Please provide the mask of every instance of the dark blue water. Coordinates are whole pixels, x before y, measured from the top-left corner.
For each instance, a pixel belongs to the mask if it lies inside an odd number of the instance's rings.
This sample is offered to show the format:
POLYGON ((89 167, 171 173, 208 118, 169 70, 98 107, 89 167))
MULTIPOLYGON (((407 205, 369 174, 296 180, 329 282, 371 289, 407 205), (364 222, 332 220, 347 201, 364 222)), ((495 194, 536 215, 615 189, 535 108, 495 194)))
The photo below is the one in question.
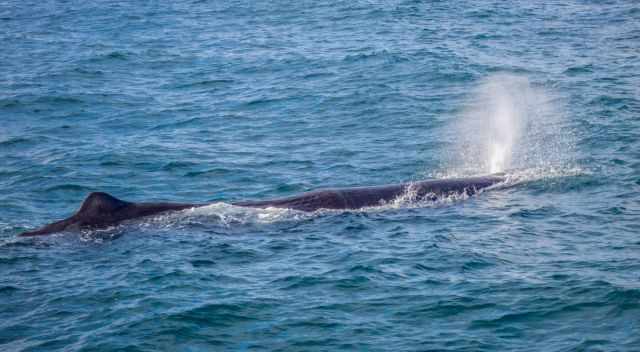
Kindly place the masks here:
POLYGON ((134 351, 291 350, 640 351, 640 3, 633 1, 547 3, 377 1, 227 2, 178 0, 173 2, 55 1, 3 1, 0 8, 0 351, 134 351), (483 174, 502 169, 511 177, 507 185, 469 198, 421 204, 404 201, 373 209, 305 214, 284 210, 252 210, 229 206, 230 201, 284 196, 322 187, 386 184, 423 178, 483 174), (60 234, 42 238, 18 238, 17 234, 71 214, 90 191, 105 191, 131 201, 214 202, 207 208, 159 216, 100 231, 60 234))

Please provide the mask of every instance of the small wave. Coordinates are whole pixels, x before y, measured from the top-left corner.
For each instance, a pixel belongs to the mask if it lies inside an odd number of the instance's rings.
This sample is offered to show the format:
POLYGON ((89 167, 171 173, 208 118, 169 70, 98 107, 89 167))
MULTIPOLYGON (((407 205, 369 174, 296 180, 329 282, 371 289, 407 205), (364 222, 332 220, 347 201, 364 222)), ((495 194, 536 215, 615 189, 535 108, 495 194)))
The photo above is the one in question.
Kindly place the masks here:
POLYGON ((172 130, 192 125, 196 125, 201 122, 201 119, 197 117, 193 117, 195 118, 191 118, 184 120, 178 121, 164 124, 160 124, 151 128, 152 131, 166 129, 170 129, 172 130))
POLYGON ((544 219, 549 217, 558 211, 555 207, 549 206, 543 206, 532 209, 528 209, 524 208, 516 211, 508 216, 516 218, 531 218, 544 219))
POLYGON ((165 320, 170 321, 174 321, 182 323, 205 324, 210 325, 214 324, 218 326, 226 326, 236 323, 256 320, 255 316, 253 311, 260 305, 266 303, 262 302, 259 304, 251 304, 211 303, 187 308, 177 312, 168 315, 165 320))
POLYGON ((208 267, 213 266, 217 263, 216 262, 212 260, 203 259, 201 260, 191 260, 190 263, 193 267, 208 267))
POLYGON ((190 177, 211 176, 220 176, 225 175, 231 172, 229 169, 223 168, 217 167, 219 168, 215 168, 204 170, 186 172, 185 177, 190 177))
POLYGON ((493 9, 481 9, 477 10, 471 10, 466 12, 465 14, 471 18, 482 19, 484 19, 498 16, 499 12, 493 9))
POLYGON ((192 167, 199 165, 195 163, 190 161, 171 161, 162 166, 162 170, 170 171, 179 170, 192 167))
POLYGON ((586 64, 588 65, 584 65, 572 66, 566 69, 563 73, 570 76, 575 76, 585 74, 589 74, 593 72, 595 68, 593 64, 586 64))
POLYGON ((115 51, 108 54, 107 57, 115 59, 125 59, 128 55, 129 54, 125 52, 115 51))
POLYGON ((5 295, 10 295, 15 293, 21 289, 19 288, 14 286, 8 285, 4 285, 6 286, 0 286, 0 294, 5 295))
POLYGON ((21 144, 30 142, 31 140, 27 138, 19 137, 15 137, 0 141, 0 146, 3 147, 8 147, 21 144))
POLYGON ((85 102, 81 99, 76 97, 66 96, 41 96, 37 97, 24 97, 18 98, 0 99, 0 108, 16 108, 29 106, 34 105, 67 105, 80 104, 85 102))
POLYGON ((83 191, 88 192, 92 190, 92 188, 80 185, 74 184, 60 184, 62 185, 57 185, 49 187, 45 191, 49 192, 58 191, 74 191, 78 192, 83 191))
MULTIPOLYGON (((38 237, 19 237, 15 236, 7 238, 0 238, 0 248, 11 248, 34 247, 38 247, 47 248, 53 245, 51 243, 64 234, 54 234, 50 236, 38 237)), ((12 263, 23 259, 26 260, 33 260, 33 257, 27 256, 23 257, 16 257, 5 259, 12 263)), ((0 264, 3 264, 1 260, 0 264)))
POLYGON ((383 60, 392 63, 396 63, 408 61, 410 59, 403 55, 397 53, 393 53, 386 50, 376 51, 368 53, 362 53, 351 55, 347 55, 342 61, 355 63, 356 62, 374 60, 383 60))
POLYGON ((35 100, 34 103, 39 104, 50 104, 59 105, 76 104, 80 104, 85 102, 81 99, 76 97, 66 96, 44 96, 35 100))
POLYGON ((277 104, 283 101, 285 99, 279 98, 257 98, 259 99, 250 100, 244 104, 248 107, 257 107, 275 104, 277 104))
POLYGON ((5 108, 11 108, 16 107, 22 105, 22 102, 18 99, 12 98, 8 98, 10 99, 0 99, 0 107, 5 108))
POLYGON ((105 74, 104 71, 100 70, 94 70, 86 68, 81 67, 77 67, 77 68, 72 69, 72 72, 83 76, 92 77, 102 76, 105 74))
POLYGON ((636 99, 623 97, 619 97, 608 95, 601 95, 588 102, 588 105, 598 108, 604 107, 620 109, 627 109, 631 106, 635 106, 639 103, 636 99))
POLYGON ((315 79, 319 79, 333 76, 334 74, 330 72, 312 72, 314 73, 309 73, 302 76, 302 79, 309 80, 315 79))
POLYGON ((212 79, 208 80, 204 80, 186 83, 175 86, 175 88, 179 89, 198 88, 214 87, 229 84, 234 83, 234 80, 228 79, 212 79))

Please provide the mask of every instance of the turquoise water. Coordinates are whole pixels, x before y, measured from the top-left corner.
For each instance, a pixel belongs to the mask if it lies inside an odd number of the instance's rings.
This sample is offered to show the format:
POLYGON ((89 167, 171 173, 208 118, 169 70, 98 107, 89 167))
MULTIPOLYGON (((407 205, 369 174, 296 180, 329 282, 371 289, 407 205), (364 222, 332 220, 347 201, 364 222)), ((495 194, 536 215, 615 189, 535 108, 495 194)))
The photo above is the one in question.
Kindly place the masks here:
POLYGON ((640 351, 640 4, 636 2, 456 2, 382 1, 324 2, 218 2, 181 0, 172 2, 4 1, 0 10, 0 351, 211 351, 442 350, 475 351, 640 351), (231 201, 283 196, 325 187, 385 184, 420 179, 484 174, 505 170, 510 180, 504 185, 469 198, 417 204, 406 200, 371 209, 306 214, 277 209, 253 210, 230 206, 231 201), (205 208, 153 217, 100 231, 61 234, 39 238, 17 238, 17 234, 71 214, 90 191, 105 191, 123 199, 214 203, 205 208))

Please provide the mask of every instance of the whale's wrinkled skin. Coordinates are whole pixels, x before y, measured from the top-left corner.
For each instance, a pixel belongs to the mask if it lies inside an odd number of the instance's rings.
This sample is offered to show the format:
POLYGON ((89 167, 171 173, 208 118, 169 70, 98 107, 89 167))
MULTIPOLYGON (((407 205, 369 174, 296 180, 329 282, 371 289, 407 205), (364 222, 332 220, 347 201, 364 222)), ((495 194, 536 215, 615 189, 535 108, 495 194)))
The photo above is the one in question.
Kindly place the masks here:
MULTIPOLYGON (((480 190, 504 181, 504 177, 500 175, 437 180, 429 180, 392 185, 365 187, 328 189, 304 193, 296 196, 260 201, 237 202, 232 204, 238 206, 260 208, 274 207, 291 209, 308 212, 320 209, 357 209, 373 206, 392 201, 409 193, 412 199, 418 200, 427 199, 434 199, 452 194, 463 193, 471 195, 480 190)), ((124 201, 102 192, 93 192, 86 198, 77 212, 69 218, 55 222, 38 229, 21 233, 20 236, 32 236, 52 234, 57 232, 87 229, 99 229, 114 225, 126 220, 144 217, 165 212, 204 206, 208 204, 169 203, 137 203, 124 201)))

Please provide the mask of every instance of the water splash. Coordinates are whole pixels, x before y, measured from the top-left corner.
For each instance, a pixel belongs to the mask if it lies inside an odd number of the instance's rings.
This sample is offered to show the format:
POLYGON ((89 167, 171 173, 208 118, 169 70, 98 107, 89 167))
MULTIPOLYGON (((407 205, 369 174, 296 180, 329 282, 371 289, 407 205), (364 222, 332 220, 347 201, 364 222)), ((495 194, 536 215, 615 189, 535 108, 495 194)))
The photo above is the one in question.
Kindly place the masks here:
POLYGON ((539 86, 534 85, 525 77, 508 74, 496 74, 484 79, 470 95, 468 104, 450 128, 453 141, 449 156, 443 171, 438 172, 436 176, 443 177, 450 177, 497 173, 497 172, 522 173, 516 170, 534 170, 544 173, 548 170, 553 170, 553 174, 565 169, 575 173, 574 152, 575 140, 570 128, 566 128, 566 120, 558 98, 539 86))
POLYGON ((81 239, 86 242, 102 242, 119 238, 124 232, 129 231, 133 228, 140 231, 149 231, 156 232, 165 229, 173 231, 181 229, 206 228, 211 229, 220 229, 224 231, 231 231, 250 226, 262 227, 266 225, 293 222, 297 223, 301 221, 327 215, 349 213, 373 213, 397 209, 437 207, 464 200, 470 197, 470 192, 451 192, 445 195, 428 195, 418 198, 417 191, 414 187, 409 186, 405 192, 393 200, 358 209, 321 209, 311 212, 306 212, 290 209, 270 207, 266 208, 259 208, 243 207, 221 202, 213 203, 205 206, 151 216, 141 220, 130 221, 106 229, 82 231, 81 239))
POLYGON ((270 207, 266 208, 257 208, 243 207, 221 202, 217 202, 205 206, 183 210, 181 211, 162 214, 148 218, 143 222, 142 227, 148 226, 152 228, 165 227, 175 228, 213 225, 228 228, 240 225, 262 225, 287 221, 298 221, 309 217, 312 213, 307 213, 296 210, 270 207))
MULTIPOLYGON (((150 217, 138 224, 138 228, 148 228, 152 229, 165 228, 177 229, 182 228, 191 228, 201 226, 207 227, 216 226, 229 229, 241 226, 248 226, 255 225, 260 226, 288 222, 297 222, 326 215, 349 213, 372 213, 397 209, 436 207, 447 205, 469 198, 473 194, 467 191, 457 192, 450 192, 444 195, 432 193, 419 197, 415 187, 411 185, 403 193, 393 200, 386 202, 382 201, 378 204, 357 209, 321 209, 311 212, 307 212, 291 209, 271 207, 263 208, 242 207, 222 202, 213 203, 205 206, 150 217)), ((484 190, 478 190, 472 193, 480 193, 484 190)))

